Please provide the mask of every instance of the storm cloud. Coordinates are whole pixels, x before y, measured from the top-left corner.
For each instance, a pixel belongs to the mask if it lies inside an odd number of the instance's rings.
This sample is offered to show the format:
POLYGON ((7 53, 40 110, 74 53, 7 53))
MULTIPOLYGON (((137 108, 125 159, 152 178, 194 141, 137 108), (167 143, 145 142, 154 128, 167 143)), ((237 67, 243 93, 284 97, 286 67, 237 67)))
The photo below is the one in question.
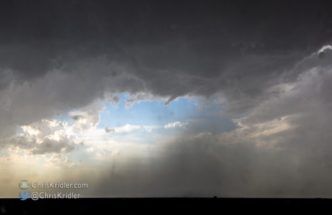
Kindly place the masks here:
MULTIPOLYGON (((331 177, 330 171, 332 160, 329 155, 331 135, 328 129, 331 125, 332 59, 331 43, 332 35, 332 17, 328 1, 311 2, 285 1, 235 1, 229 2, 207 1, 75 1, 5 1, 0 4, 0 149, 28 150, 32 155, 53 154, 53 160, 64 160, 70 166, 74 166, 61 155, 80 149, 84 144, 75 140, 76 135, 95 129, 100 121, 100 113, 105 107, 103 101, 109 101, 113 106, 120 102, 119 94, 124 93, 130 94, 125 100, 127 109, 142 101, 163 100, 166 106, 178 98, 188 96, 207 98, 206 103, 215 95, 222 105, 218 117, 212 116, 194 121, 176 121, 163 125, 167 130, 182 129, 177 136, 151 146, 150 159, 143 161, 139 150, 136 155, 110 153, 98 155, 116 157, 106 173, 98 174, 99 185, 111 180, 113 184, 109 189, 97 186, 94 195, 156 196, 173 195, 206 196, 213 195, 236 196, 240 195, 255 196, 330 195, 332 191, 326 188, 331 177), (53 119, 67 113, 74 122, 70 126, 53 119), (221 117, 231 125, 223 127, 218 124, 221 117), (22 128, 24 132, 18 133, 17 128, 22 128), (121 162, 121 168, 113 167, 121 162)), ((151 132, 151 127, 128 125, 118 128, 104 128, 103 133, 129 132, 133 130, 145 130, 151 132)))

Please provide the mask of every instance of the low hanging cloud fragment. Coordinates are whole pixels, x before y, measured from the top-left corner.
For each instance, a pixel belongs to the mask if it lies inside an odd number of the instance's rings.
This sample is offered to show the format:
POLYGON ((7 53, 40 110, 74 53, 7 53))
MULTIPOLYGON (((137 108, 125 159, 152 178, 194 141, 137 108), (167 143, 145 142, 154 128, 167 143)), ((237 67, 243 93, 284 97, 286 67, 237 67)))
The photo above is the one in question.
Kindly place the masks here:
POLYGON ((106 133, 111 133, 115 132, 115 129, 106 127, 105 130, 106 133))
POLYGON ((176 96, 171 96, 165 103, 164 105, 169 105, 170 103, 171 102, 178 97, 176 96))
POLYGON ((125 106, 127 109, 131 107, 136 103, 138 103, 144 101, 155 101, 162 100, 165 98, 158 96, 154 96, 153 94, 146 92, 135 92, 137 93, 133 93, 124 101, 126 101, 125 106))

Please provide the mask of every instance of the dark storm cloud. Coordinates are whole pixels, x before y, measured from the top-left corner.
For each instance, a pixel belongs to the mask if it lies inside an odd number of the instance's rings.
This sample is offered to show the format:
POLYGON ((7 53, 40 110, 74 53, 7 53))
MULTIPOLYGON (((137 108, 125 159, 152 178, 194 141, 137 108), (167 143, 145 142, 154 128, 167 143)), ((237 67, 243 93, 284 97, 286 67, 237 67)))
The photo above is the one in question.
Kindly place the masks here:
MULTIPOLYGON (((332 31, 332 15, 328 1, 313 2, 285 1, 234 1, 230 2, 210 1, 113 1, 2 1, 0 8, 0 138, 15 136, 16 125, 27 125, 75 109, 84 109, 87 121, 77 119, 76 130, 88 129, 96 125, 102 104, 90 107, 98 98, 107 99, 116 104, 120 98, 106 93, 128 92, 134 96, 127 100, 127 107, 139 100, 167 97, 166 105, 182 95, 202 95, 208 97, 217 92, 226 99, 227 114, 234 115, 256 109, 250 115, 238 121, 238 129, 220 134, 224 127, 218 127, 218 119, 211 120, 209 124, 187 125, 194 132, 207 132, 196 136, 180 136, 164 148, 164 154, 147 162, 139 157, 129 161, 130 156, 111 164, 110 171, 100 176, 101 186, 97 188, 100 195, 144 196, 167 195, 273 196, 331 194, 330 181, 331 158, 328 154, 330 136, 331 86, 331 50, 324 50, 324 56, 316 51, 331 41, 332 31), (106 190, 104 184, 111 184, 106 190)), ((74 144, 64 136, 55 142, 44 135, 42 140, 25 134, 12 139, 12 144, 39 154, 73 150, 74 144)))
POLYGON ((325 53, 324 52, 320 52, 318 55, 318 56, 320 59, 324 59, 325 55, 325 53))
MULTIPOLYGON (((45 118, 50 118, 65 112, 69 112, 73 109, 79 109, 84 108, 90 104, 95 102, 97 98, 106 98, 105 91, 110 91, 125 90, 123 86, 130 85, 133 92, 141 87, 141 82, 127 73, 121 72, 117 79, 101 75, 103 72, 115 69, 122 69, 114 64, 106 64, 103 59, 91 59, 93 60, 77 63, 75 62, 68 66, 68 72, 64 72, 59 70, 52 70, 47 73, 41 78, 36 79, 21 83, 12 79, 8 87, 0 92, 0 98, 1 102, 0 111, 0 125, 2 133, 6 132, 6 129, 11 129, 7 135, 13 135, 15 132, 15 125, 26 125, 45 118), (93 71, 98 71, 99 75, 93 75, 93 71)), ((98 109, 92 109, 97 113, 98 109)))
MULTIPOLYGON (((0 27, 2 34, 0 59, 1 67, 13 71, 13 76, 20 80, 29 80, 40 77, 55 68, 68 72, 73 71, 67 68, 68 63, 81 62, 94 57, 105 56, 106 62, 115 62, 126 67, 127 71, 145 84, 137 89, 128 81, 117 91, 147 91, 155 95, 169 97, 167 104, 177 97, 188 94, 209 96, 221 90, 232 105, 232 112, 241 112, 252 108, 267 97, 265 89, 275 84, 281 74, 304 57, 330 41, 332 25, 330 14, 325 2, 316 3, 274 2, 245 2, 241 1, 221 2, 183 1, 179 2, 129 1, 125 2, 91 1, 80 2, 76 1, 13 1, 2 3, 1 23, 0 27)), ((102 77, 106 75, 117 79, 120 73, 115 70, 100 71, 93 69, 88 75, 102 77)), ((298 74, 294 76, 282 81, 292 81, 298 74)))

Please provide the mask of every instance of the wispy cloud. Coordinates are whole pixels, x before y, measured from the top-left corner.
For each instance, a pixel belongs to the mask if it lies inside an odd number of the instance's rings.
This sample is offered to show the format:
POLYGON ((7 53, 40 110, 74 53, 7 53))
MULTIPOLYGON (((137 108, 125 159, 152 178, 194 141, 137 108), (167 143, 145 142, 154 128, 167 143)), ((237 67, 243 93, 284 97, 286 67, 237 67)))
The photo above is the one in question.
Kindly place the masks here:
POLYGON ((131 132, 137 130, 141 130, 151 132, 153 127, 152 126, 134 125, 126 124, 126 125, 119 127, 115 127, 114 130, 115 133, 122 133, 131 132))
POLYGON ((175 128, 178 127, 182 128, 186 128, 186 127, 188 124, 188 122, 182 123, 180 121, 176 121, 176 122, 169 123, 164 126, 165 129, 175 128))

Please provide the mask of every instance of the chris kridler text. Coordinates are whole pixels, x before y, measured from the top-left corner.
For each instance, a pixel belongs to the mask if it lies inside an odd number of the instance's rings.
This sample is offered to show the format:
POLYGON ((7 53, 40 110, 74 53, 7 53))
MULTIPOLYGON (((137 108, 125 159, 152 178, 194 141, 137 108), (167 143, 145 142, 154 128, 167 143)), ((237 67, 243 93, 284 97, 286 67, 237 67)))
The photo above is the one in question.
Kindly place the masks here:
POLYGON ((31 186, 30 187, 34 189, 86 189, 88 188, 88 184, 86 183, 71 183, 61 182, 57 183, 53 182, 46 182, 42 183, 36 182, 31 182, 31 186))

